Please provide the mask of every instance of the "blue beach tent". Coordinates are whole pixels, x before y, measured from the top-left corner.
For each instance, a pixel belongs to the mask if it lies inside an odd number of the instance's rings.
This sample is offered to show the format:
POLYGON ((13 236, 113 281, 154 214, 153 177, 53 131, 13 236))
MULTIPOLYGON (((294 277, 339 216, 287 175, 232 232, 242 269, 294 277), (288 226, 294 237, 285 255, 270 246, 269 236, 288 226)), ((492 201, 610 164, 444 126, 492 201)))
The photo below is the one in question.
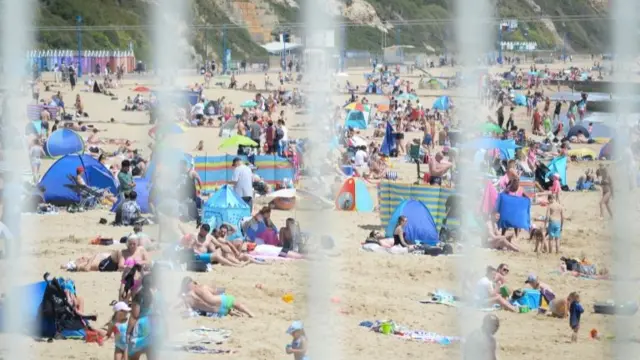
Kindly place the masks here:
POLYGON ((437 245, 439 241, 439 236, 436 224, 428 208, 421 202, 417 200, 409 199, 400 203, 391 216, 385 230, 386 237, 392 237, 399 217, 403 216, 407 217, 408 223, 404 226, 405 240, 411 244, 423 244, 431 246, 437 245))
MULTIPOLYGON (((151 211, 149 202, 149 198, 152 184, 151 185, 151 181, 145 178, 134 178, 135 186, 134 191, 137 193, 136 202, 140 207, 142 213, 150 213, 151 211)), ((117 202, 112 206, 111 211, 114 212, 120 205, 124 201, 124 197, 119 197, 117 202)))
POLYGON ((362 111, 356 110, 352 110, 347 113, 345 124, 345 127, 348 128, 359 129, 363 129, 361 130, 367 129, 368 123, 368 114, 362 111))
POLYGON ((441 96, 435 100, 432 107, 437 110, 444 111, 450 109, 450 100, 448 96, 441 96))
POLYGON ((549 172, 546 175, 546 180, 549 181, 553 174, 558 174, 560 177, 560 181, 562 186, 567 185, 567 159, 565 156, 555 157, 548 165, 549 172))
POLYGON ((43 176, 39 184, 44 189, 44 201, 56 205, 63 206, 79 202, 80 198, 69 186, 73 184, 69 176, 75 177, 77 168, 84 167, 84 180, 88 186, 100 189, 107 189, 113 194, 117 194, 117 188, 115 179, 109 170, 94 158, 88 155, 77 155, 73 154, 63 156, 54 163, 43 176))
POLYGON ((50 135, 46 141, 44 148, 46 154, 51 157, 57 157, 72 154, 80 153, 84 151, 84 142, 81 136, 73 130, 64 128, 55 131, 50 135))
POLYGON ((223 185, 220 189, 213 194, 207 201, 204 206, 202 216, 202 223, 210 225, 212 229, 218 227, 224 223, 228 223, 236 228, 236 233, 230 234, 229 239, 232 240, 242 237, 241 230, 241 222, 243 218, 251 216, 251 210, 249 205, 237 195, 233 189, 227 185, 223 185))

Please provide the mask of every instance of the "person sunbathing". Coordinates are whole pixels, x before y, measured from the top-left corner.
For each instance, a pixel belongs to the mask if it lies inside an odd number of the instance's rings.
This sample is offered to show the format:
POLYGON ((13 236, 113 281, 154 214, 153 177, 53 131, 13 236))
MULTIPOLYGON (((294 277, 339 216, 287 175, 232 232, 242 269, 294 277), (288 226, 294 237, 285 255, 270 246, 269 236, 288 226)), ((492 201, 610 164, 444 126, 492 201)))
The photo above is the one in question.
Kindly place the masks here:
POLYGON ((109 253, 101 253, 86 257, 84 256, 61 266, 61 269, 65 269, 69 271, 88 272, 92 271, 109 272, 113 272, 123 270, 127 259, 133 259, 138 264, 146 268, 150 265, 151 261, 147 252, 143 247, 138 245, 138 238, 134 236, 130 236, 127 240, 127 248, 119 250, 109 253))
POLYGON ((182 300, 186 306, 198 312, 213 313, 223 316, 232 315, 239 316, 246 315, 251 318, 255 317, 253 313, 245 306, 236 300, 234 296, 226 294, 219 294, 208 286, 199 284, 189 277, 185 277, 182 282, 181 291, 182 300))
POLYGON ((227 243, 219 240, 210 234, 210 226, 207 224, 202 224, 197 234, 191 237, 191 241, 187 248, 192 249, 197 259, 214 264, 219 263, 226 266, 241 267, 248 265, 250 263, 263 264, 246 254, 241 253, 227 243))
POLYGON ((485 239, 484 237, 483 246, 491 249, 502 250, 508 250, 518 252, 519 248, 514 244, 512 243, 513 235, 504 236, 500 234, 497 224, 500 216, 498 213, 495 213, 495 219, 488 218, 486 222, 487 233, 485 239))

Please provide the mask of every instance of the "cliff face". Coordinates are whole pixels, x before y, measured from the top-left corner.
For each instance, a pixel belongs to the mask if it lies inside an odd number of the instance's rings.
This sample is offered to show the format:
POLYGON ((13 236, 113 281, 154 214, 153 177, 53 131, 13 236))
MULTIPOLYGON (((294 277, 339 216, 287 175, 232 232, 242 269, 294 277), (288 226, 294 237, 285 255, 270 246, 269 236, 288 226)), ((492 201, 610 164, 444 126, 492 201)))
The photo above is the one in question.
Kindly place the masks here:
MULTIPOLYGON (((326 0, 329 9, 342 21, 348 21, 360 25, 346 27, 347 49, 380 51, 381 46, 399 43, 420 48, 451 48, 454 41, 453 24, 444 20, 454 18, 453 0, 326 0)), ((256 58, 266 56, 259 44, 271 41, 271 33, 285 29, 295 37, 302 33, 299 25, 302 21, 300 7, 301 0, 183 0, 189 2, 191 22, 196 25, 215 25, 214 29, 187 29, 185 35, 191 42, 190 53, 218 56, 222 53, 223 43, 232 49, 234 58, 256 58), (223 29, 221 24, 232 24, 223 29)), ((492 0, 495 5, 496 17, 526 19, 520 21, 518 30, 503 36, 503 40, 522 41, 536 41, 541 48, 560 48, 565 38, 569 48, 579 51, 605 52, 609 37, 607 16, 608 2, 603 0, 492 0), (563 22, 562 17, 572 18, 563 22)), ((37 17, 39 26, 74 26, 78 15, 83 17, 83 26, 123 25, 134 26, 121 30, 97 29, 83 32, 83 48, 88 49, 125 49, 132 43, 138 57, 146 58, 150 56, 150 28, 152 8, 157 3, 153 0, 38 0, 37 17)), ((75 49, 77 45, 76 34, 72 27, 65 30, 43 30, 38 32, 37 38, 40 48, 75 49)))

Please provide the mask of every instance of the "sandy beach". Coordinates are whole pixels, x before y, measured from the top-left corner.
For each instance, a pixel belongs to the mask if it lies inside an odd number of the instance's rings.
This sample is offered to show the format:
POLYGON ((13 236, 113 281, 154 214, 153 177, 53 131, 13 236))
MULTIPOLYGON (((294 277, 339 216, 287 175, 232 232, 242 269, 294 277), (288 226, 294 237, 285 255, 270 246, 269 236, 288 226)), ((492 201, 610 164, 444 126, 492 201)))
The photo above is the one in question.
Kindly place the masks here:
MULTIPOLYGON (((399 339, 373 332, 359 325, 361 321, 392 320, 407 327, 450 336, 465 336, 459 329, 458 310, 450 306, 420 304, 435 289, 458 290, 457 272, 462 269, 482 274, 484 266, 505 263, 511 268, 506 281, 510 288, 523 287, 528 274, 535 273, 561 297, 577 290, 585 309, 578 344, 569 343, 571 333, 568 320, 530 314, 496 312, 502 323, 497 335, 499 358, 529 360, 556 358, 603 359, 612 357, 611 340, 591 340, 588 333, 593 327, 603 334, 612 334, 614 316, 593 314, 593 302, 611 299, 613 281, 583 279, 554 273, 560 268, 560 256, 584 257, 599 265, 611 268, 611 221, 599 221, 599 191, 585 192, 562 192, 561 201, 569 218, 563 231, 560 254, 535 254, 526 234, 517 241, 523 252, 513 253, 486 250, 481 252, 480 269, 467 269, 461 257, 376 254, 362 251, 360 245, 371 230, 381 228, 379 212, 365 213, 324 210, 321 215, 315 210, 273 211, 272 218, 279 228, 287 217, 294 217, 303 229, 312 227, 319 216, 327 219, 326 230, 335 240, 340 256, 330 258, 335 289, 327 298, 334 298, 331 308, 335 313, 335 332, 345 359, 413 359, 427 356, 432 360, 459 358, 459 346, 454 344, 446 346, 399 339)), ((283 351, 292 338, 284 332, 293 320, 305 319, 308 261, 277 261, 267 266, 252 265, 242 268, 215 266, 211 273, 180 273, 177 278, 187 274, 200 282, 225 288, 250 307, 256 315, 254 319, 234 317, 215 319, 203 317, 180 320, 180 330, 204 326, 232 331, 229 340, 218 347, 235 353, 214 355, 176 354, 179 359, 198 359, 202 358, 267 360, 293 358, 283 351), (280 297, 289 292, 295 295, 293 303, 285 303, 280 297)), ((114 219, 107 208, 80 213, 47 215, 25 214, 22 223, 29 233, 25 254, 31 254, 33 267, 22 277, 38 282, 44 272, 73 278, 88 312, 98 314, 97 326, 106 323, 113 314, 109 303, 116 298, 121 273, 65 273, 59 266, 79 256, 114 250, 123 247, 116 241, 131 231, 131 227, 116 227, 98 224, 101 218, 114 219), (117 243, 110 246, 90 245, 89 241, 99 235, 104 238, 113 238, 117 243)), ((147 158, 150 153, 148 112, 122 112, 126 96, 134 96, 133 87, 140 85, 154 87, 155 83, 151 77, 125 77, 120 88, 111 90, 119 99, 84 91, 82 86, 72 92, 67 85, 51 88, 51 92, 41 91, 40 96, 47 99, 60 90, 70 107, 76 94, 80 94, 92 125, 101 130, 101 138, 130 138, 147 158)), ((109 341, 103 346, 70 340, 41 343, 19 337, 20 341, 27 341, 33 354, 28 358, 73 359, 106 359, 113 357, 113 342, 109 341)), ((180 141, 184 151, 195 155, 220 154, 218 128, 187 128, 180 141), (204 151, 192 151, 200 140, 204 141, 204 151)), ((213 87, 203 92, 207 100, 224 96, 232 102, 238 112, 240 103, 253 97, 254 92, 213 87)), ((300 125, 305 118, 286 108, 286 119, 290 137, 299 138, 308 136, 306 127, 300 125)), ((399 173, 398 182, 415 182, 415 165, 398 158, 393 160, 393 170, 399 173)), ((571 187, 587 168, 597 168, 598 162, 585 161, 568 165, 568 179, 571 187)), ((422 103, 430 107, 436 97, 446 94, 455 97, 454 90, 417 90, 422 103)), ((342 84, 347 80, 356 85, 364 86, 363 73, 370 69, 348 69, 348 77, 338 78, 342 84)), ((259 85, 263 84, 263 73, 237 75, 240 85, 250 80, 259 85)), ((516 110, 516 125, 531 128, 524 106, 516 110)), ((202 77, 195 74, 178 79, 184 85, 202 82, 202 77)), ((389 103, 386 96, 366 94, 371 103, 389 103)), ((431 74, 447 76, 460 69, 437 68, 431 74)), ((158 225, 145 226, 145 233, 158 238, 158 225)), ((545 207, 532 206, 532 218, 544 215, 545 207)), ((602 144, 574 145, 598 151, 602 144)), ((1 334, 0 341, 17 341, 18 337, 1 334)), ((421 132, 407 134, 408 140, 423 137, 421 132)), ((347 94, 335 94, 334 99, 342 104, 347 94)), ((402 77, 417 82, 420 73, 402 77)), ((368 188, 373 199, 377 198, 375 185, 368 188)), ((507 65, 491 70, 496 73, 509 70, 507 65)), ((46 160, 41 174, 52 164, 53 160, 46 160)), ((363 132, 364 137, 372 137, 373 128, 363 132)), ((562 68, 565 64, 552 64, 551 68, 562 68)), ((486 313, 478 312, 473 315, 481 318, 486 313)))

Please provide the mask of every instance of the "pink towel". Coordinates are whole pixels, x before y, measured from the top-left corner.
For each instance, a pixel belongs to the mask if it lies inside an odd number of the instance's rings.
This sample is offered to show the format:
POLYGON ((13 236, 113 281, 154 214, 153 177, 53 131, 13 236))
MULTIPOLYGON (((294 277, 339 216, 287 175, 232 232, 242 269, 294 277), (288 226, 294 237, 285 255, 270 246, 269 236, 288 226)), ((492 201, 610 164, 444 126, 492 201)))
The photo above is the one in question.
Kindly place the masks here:
POLYGON ((485 187, 482 204, 481 205, 481 211, 485 214, 489 214, 495 210, 495 207, 498 196, 498 194, 495 188, 489 180, 485 187))
POLYGON ((278 235, 276 231, 270 228, 264 231, 260 236, 260 237, 264 242, 265 244, 269 245, 278 246, 279 244, 279 240, 278 235))

